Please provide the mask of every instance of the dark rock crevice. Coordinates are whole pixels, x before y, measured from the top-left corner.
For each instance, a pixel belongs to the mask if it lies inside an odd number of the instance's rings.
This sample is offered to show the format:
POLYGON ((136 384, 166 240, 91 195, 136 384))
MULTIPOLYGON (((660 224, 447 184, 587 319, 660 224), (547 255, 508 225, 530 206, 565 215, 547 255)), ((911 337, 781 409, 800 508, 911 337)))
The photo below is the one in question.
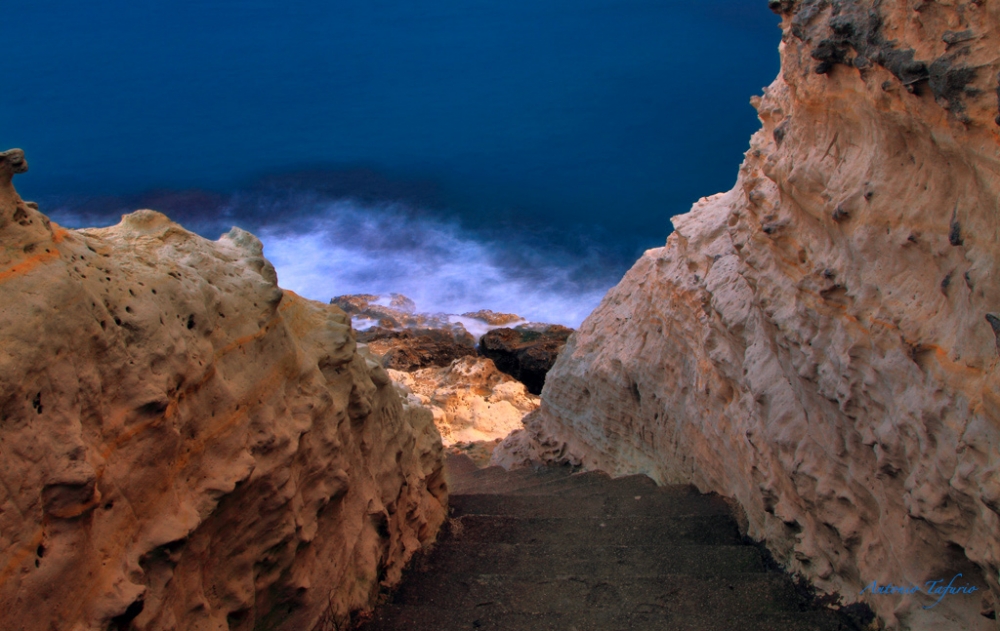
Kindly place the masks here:
POLYGON ((573 330, 559 325, 550 325, 538 330, 524 326, 495 329, 489 332, 481 338, 479 346, 480 353, 493 361, 499 370, 510 375, 523 383, 532 394, 540 394, 545 382, 545 378, 573 330))

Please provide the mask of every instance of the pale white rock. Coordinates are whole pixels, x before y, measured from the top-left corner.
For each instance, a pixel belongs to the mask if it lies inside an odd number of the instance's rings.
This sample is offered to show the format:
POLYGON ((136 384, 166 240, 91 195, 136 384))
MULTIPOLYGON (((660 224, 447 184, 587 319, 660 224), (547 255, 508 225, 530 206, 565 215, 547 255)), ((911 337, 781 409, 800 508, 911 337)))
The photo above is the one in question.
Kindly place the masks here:
POLYGON ((988 2, 800 2, 773 3, 785 7, 781 76, 754 102, 764 126, 751 141, 734 190, 701 200, 679 218, 665 247, 648 251, 571 338, 546 380, 541 409, 495 451, 493 461, 513 467, 531 460, 569 460, 617 474, 646 473, 662 483, 689 483, 735 500, 750 536, 765 542, 780 562, 846 603, 863 599, 891 629, 995 629, 1000 561, 1000 380, 997 337, 1000 324, 1000 123, 998 107, 1000 4, 988 2), (822 41, 840 41, 833 27, 922 60, 931 77, 908 84, 885 68, 892 56, 864 58, 850 45, 829 74, 817 74, 822 41), (872 581, 917 586, 958 575, 978 593, 949 595, 931 609, 934 597, 861 593, 872 581), (866 24, 882 24, 878 34, 865 33, 866 24), (973 68, 963 77, 948 72, 973 68))
POLYGON ((465 357, 456 360, 446 368, 430 367, 411 372, 389 370, 390 377, 418 402, 432 410, 435 423, 446 447, 454 444, 498 440, 521 428, 523 417, 538 408, 539 398, 529 393, 523 384, 498 370, 491 359, 480 357, 465 357))

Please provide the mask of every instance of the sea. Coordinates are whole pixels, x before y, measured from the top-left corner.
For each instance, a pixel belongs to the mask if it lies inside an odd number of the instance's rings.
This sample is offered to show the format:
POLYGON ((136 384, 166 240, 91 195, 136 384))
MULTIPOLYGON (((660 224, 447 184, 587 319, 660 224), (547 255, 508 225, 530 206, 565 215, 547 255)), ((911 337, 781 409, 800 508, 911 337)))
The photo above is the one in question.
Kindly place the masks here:
POLYGON ((403 293, 422 311, 456 314, 485 308, 576 327, 646 249, 663 245, 671 230, 670 217, 685 212, 700 197, 731 189, 750 136, 760 125, 748 101, 778 74, 779 21, 762 0, 147 0, 35 0, 5 4, 0 32, 7 58, 0 95, 0 149, 24 148, 31 170, 15 181, 23 198, 36 201, 55 222, 71 227, 112 225, 129 210, 154 207, 206 238, 215 239, 235 225, 259 235, 284 287, 317 301, 351 293, 403 293))

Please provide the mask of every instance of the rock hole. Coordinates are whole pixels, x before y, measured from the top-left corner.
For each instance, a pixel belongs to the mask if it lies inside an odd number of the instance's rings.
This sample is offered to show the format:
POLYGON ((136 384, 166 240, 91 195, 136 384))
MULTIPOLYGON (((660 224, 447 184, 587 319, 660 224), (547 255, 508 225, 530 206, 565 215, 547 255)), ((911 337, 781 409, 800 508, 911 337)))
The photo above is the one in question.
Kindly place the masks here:
POLYGON ((126 312, 131 314, 133 311, 131 307, 130 306, 126 306, 125 309, 126 312))
POLYGON ((127 631, 132 628, 131 623, 142 611, 144 607, 144 601, 140 599, 130 604, 123 613, 116 616, 111 619, 108 631, 127 631))
POLYGON ((141 405, 138 409, 139 413, 146 416, 158 416, 164 412, 168 406, 168 402, 163 400, 154 400, 141 405))
POLYGON ((821 297, 826 301, 834 305, 842 306, 846 306, 849 302, 846 288, 840 284, 836 284, 830 288, 820 292, 821 297))
POLYGON ((187 323, 186 325, 189 330, 193 329, 195 326, 195 322, 194 315, 192 314, 188 316, 187 323))
POLYGON ((244 624, 248 619, 251 611, 247 608, 244 608, 228 613, 226 617, 228 627, 232 631, 242 628, 244 624))
POLYGON ((388 517, 385 513, 377 513, 371 515, 372 522, 379 537, 383 539, 387 539, 390 538, 389 522, 388 517))
POLYGON ((988 323, 990 324, 996 339, 996 347, 999 354, 1000 352, 1000 314, 987 313, 985 317, 988 323))
POLYGON ((41 400, 41 392, 37 392, 35 396, 32 401, 32 406, 35 410, 37 414, 42 414, 43 410, 43 406, 41 400))
POLYGON ((930 357, 934 354, 934 348, 920 344, 910 346, 910 356, 912 361, 922 370, 926 370, 928 366, 930 357))
POLYGON ((947 291, 951 283, 953 272, 949 272, 942 280, 940 286, 941 290, 944 295, 947 295, 947 291))
POLYGON ((961 227, 959 222, 953 218, 950 225, 949 236, 949 243, 953 246, 962 246, 964 242, 961 236, 961 227))
POLYGON ((136 296, 135 292, 130 288, 129 290, 129 294, 134 297, 136 296))
POLYGON ((116 316, 113 318, 116 325, 121 326, 122 326, 122 320, 118 317, 116 316))
POLYGON ((45 554, 46 550, 45 546, 41 544, 37 546, 36 551, 36 556, 39 558, 43 558, 45 554))
POLYGON ((155 289, 151 289, 152 294, 157 294, 157 291, 155 289))

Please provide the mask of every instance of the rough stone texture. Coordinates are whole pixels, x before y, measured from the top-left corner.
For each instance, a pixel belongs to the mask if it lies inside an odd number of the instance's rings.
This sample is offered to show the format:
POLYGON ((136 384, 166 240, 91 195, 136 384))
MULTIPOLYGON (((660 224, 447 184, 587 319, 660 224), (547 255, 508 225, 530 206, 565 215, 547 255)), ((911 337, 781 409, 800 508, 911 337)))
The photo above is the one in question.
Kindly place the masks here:
POLYGON ((380 356, 382 365, 386 368, 404 371, 412 371, 429 367, 446 367, 458 358, 477 355, 472 336, 467 333, 457 336, 450 330, 424 328, 395 330, 391 330, 380 327, 373 327, 358 334, 358 340, 367 344, 372 352, 380 356))
POLYGON ((539 398, 528 392, 523 384, 498 370, 491 360, 480 357, 464 357, 443 368, 428 368, 411 372, 389 370, 389 375, 415 397, 415 403, 431 408, 436 425, 446 446, 462 443, 492 442, 522 428, 522 417, 538 408, 539 398))
POLYGON ((331 304, 339 307, 352 317, 356 328, 362 331, 375 327, 388 331, 417 330, 435 330, 452 335, 456 342, 474 346, 475 339, 460 322, 451 322, 449 314, 416 312, 415 302, 403 295, 394 293, 387 295, 359 294, 339 296, 331 299, 331 304))
POLYGON ((19 153, 0 153, 0 591, 0 627, 9 631, 334 629, 354 610, 368 607, 380 586, 396 582, 407 559, 434 537, 446 514, 441 442, 428 411, 400 400, 382 366, 359 350, 344 312, 282 291, 256 237, 236 229, 216 242, 205 241, 153 211, 137 211, 112 228, 75 231, 60 228, 19 199, 9 179, 24 166, 19 153))
POLYGON ((523 318, 515 314, 496 312, 487 309, 483 309, 475 312, 470 312, 462 314, 465 317, 481 321, 489 325, 496 326, 503 326, 519 322, 524 322, 523 318))
POLYGON ((1000 557, 1000 377, 996 336, 1000 330, 1000 140, 996 123, 1000 36, 1000 2, 828 2, 769 2, 783 16, 782 73, 756 105, 764 128, 754 136, 734 190, 702 200, 679 218, 665 247, 648 251, 572 337, 546 382, 541 409, 494 453, 494 461, 516 464, 527 459, 570 459, 618 474, 643 472, 664 483, 686 483, 733 498, 743 510, 750 536, 764 540, 781 562, 847 602, 863 598, 892 629, 995 629, 1000 557), (858 595, 871 581, 918 586, 957 574, 982 592, 950 595, 934 607, 926 595, 858 595))
POLYGON ((515 328, 501 328, 488 331, 480 340, 480 353, 493 360, 499 369, 524 383, 532 394, 540 394, 545 381, 546 374, 551 368, 573 330, 560 325, 523 325, 515 328))

